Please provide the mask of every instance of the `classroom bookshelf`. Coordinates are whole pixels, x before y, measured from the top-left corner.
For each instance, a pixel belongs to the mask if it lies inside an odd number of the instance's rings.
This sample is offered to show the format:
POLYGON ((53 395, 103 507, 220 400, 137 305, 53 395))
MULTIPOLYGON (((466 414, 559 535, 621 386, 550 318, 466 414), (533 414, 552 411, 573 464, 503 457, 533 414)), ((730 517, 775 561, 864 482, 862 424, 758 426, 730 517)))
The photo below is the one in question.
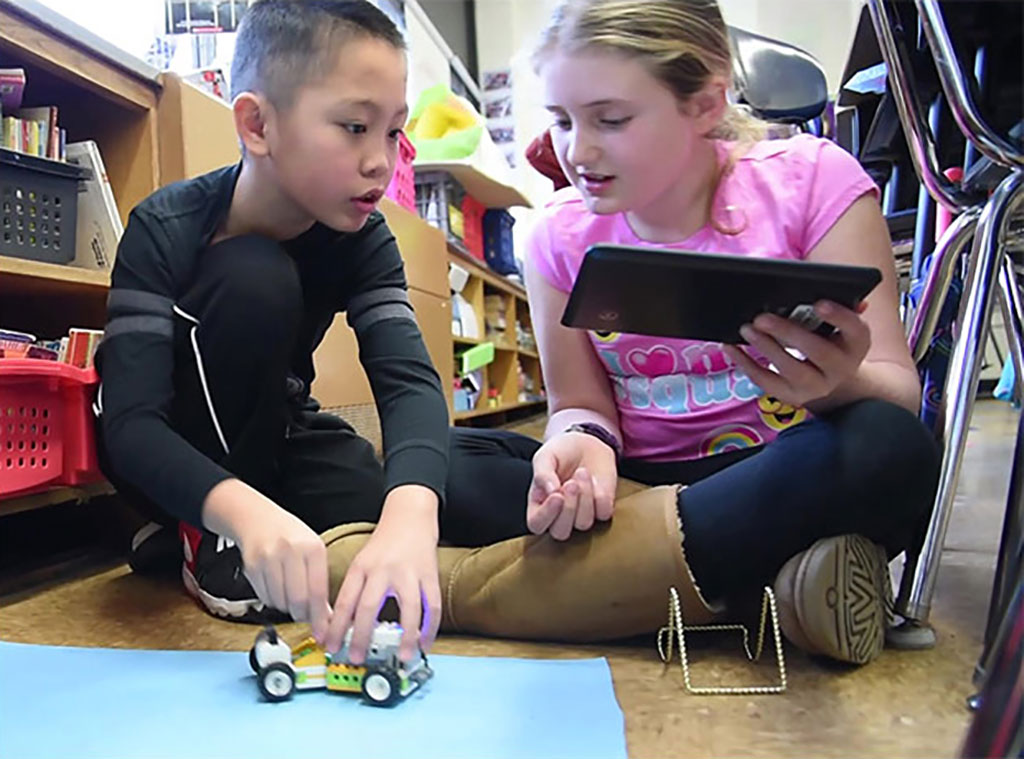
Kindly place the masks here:
POLYGON ((487 145, 480 145, 480 161, 470 159, 432 160, 414 159, 413 166, 416 173, 416 202, 420 215, 445 233, 448 268, 458 267, 462 272, 450 279, 452 288, 462 288, 452 299, 453 320, 451 330, 452 373, 442 376, 454 398, 450 400, 452 422, 464 426, 499 426, 545 411, 546 401, 540 361, 536 348, 526 291, 520 283, 491 269, 485 261, 492 254, 499 261, 512 253, 501 246, 511 244, 511 239, 484 224, 483 234, 474 231, 467 214, 480 212, 477 208, 506 210, 512 207, 531 207, 530 200, 500 170, 505 161, 499 154, 495 160, 487 160, 487 145), (477 397, 465 398, 461 388, 467 375, 480 384, 477 397), (464 299, 472 313, 472 320, 456 308, 455 297, 464 299), (491 357, 487 345, 493 347, 493 359, 481 366, 477 365, 491 357), (463 220, 453 215, 453 208, 462 210, 463 220), (462 358, 467 352, 479 354, 466 361, 462 358), (482 165, 494 172, 485 174, 482 165), (475 202, 466 206, 470 196, 475 202))
POLYGON ((490 270, 485 264, 467 253, 460 246, 448 243, 449 262, 467 271, 469 276, 461 294, 472 307, 476 317, 478 338, 451 335, 452 349, 456 366, 462 350, 489 342, 494 344, 494 360, 482 368, 483 386, 474 408, 453 412, 453 423, 464 426, 495 426, 515 421, 544 411, 546 400, 539 396, 543 388, 540 359, 533 344, 522 344, 516 335, 523 331, 533 335, 533 328, 525 289, 519 284, 490 270), (503 317, 503 328, 493 329, 488 326, 487 307, 489 298, 503 317), (521 367, 535 391, 534 397, 520 398, 519 376, 521 367), (517 324, 526 329, 517 331, 517 324), (491 398, 492 389, 498 397, 491 398))
MULTIPOLYGON (((0 0, 0 68, 23 68, 27 77, 22 107, 57 106, 60 126, 66 129, 68 142, 94 140, 99 145, 122 220, 126 220, 130 209, 160 185, 156 113, 162 89, 155 70, 140 62, 127 66, 119 52, 96 41, 74 25, 59 23, 59 18, 25 0, 0 0)), ((103 328, 110 274, 6 255, 0 239, 0 325, 44 336, 66 335, 70 327, 103 328)), ((82 501, 112 491, 107 483, 99 482, 76 488, 55 488, 31 495, 0 500, 0 515, 67 501, 82 501)))
MULTIPOLYGON (((132 207, 159 186, 156 109, 161 89, 155 71, 141 65, 133 71, 45 23, 24 10, 24 3, 0 0, 0 68, 24 68, 27 78, 23 107, 57 105, 61 127, 67 129, 68 141, 95 140, 100 147, 123 221, 132 207)), ((6 256, 0 241, 0 323, 38 334, 64 334, 70 326, 102 328, 109 275, 6 256)))

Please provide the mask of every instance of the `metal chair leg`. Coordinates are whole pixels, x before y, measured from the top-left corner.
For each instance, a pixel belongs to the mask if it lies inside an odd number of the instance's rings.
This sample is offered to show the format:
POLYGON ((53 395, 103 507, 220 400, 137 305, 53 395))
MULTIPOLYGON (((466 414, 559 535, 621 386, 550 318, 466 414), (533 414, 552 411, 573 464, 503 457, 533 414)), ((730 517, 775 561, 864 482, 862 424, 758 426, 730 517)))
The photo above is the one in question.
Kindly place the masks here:
POLYGON ((931 265, 915 313, 908 340, 915 363, 919 363, 924 357, 930 345, 954 274, 964 252, 973 238, 981 212, 981 208, 973 208, 959 215, 945 231, 935 248, 931 265))
POLYGON ((1024 303, 1018 286, 1011 256, 1005 253, 999 277, 999 299, 1011 354, 1014 362, 1015 376, 1016 398, 1024 400, 1024 336, 1024 303))
POLYGON ((1019 421, 1009 490, 986 626, 983 650, 975 670, 975 684, 980 685, 989 670, 995 641, 1022 574, 1022 558, 1024 554, 1024 414, 1019 421))
POLYGON ((1020 708, 1024 689, 1024 657, 1022 653, 1022 637, 1024 633, 1024 590, 1020 589, 1024 576, 1018 575, 1013 593, 993 637, 990 668, 980 685, 981 689, 972 706, 975 713, 959 754, 964 759, 976 757, 1018 757, 1024 755, 1024 711, 1020 708))
POLYGON ((935 505, 921 551, 912 571, 905 572, 897 603, 897 610, 913 627, 927 624, 940 559, 959 476, 971 414, 973 410, 986 334, 989 326, 999 273, 1004 259, 1002 246, 1007 220, 1021 200, 1022 175, 1015 171, 1001 183, 983 210, 975 237, 958 325, 960 329, 955 341, 944 393, 947 404, 943 437, 945 445, 935 505))

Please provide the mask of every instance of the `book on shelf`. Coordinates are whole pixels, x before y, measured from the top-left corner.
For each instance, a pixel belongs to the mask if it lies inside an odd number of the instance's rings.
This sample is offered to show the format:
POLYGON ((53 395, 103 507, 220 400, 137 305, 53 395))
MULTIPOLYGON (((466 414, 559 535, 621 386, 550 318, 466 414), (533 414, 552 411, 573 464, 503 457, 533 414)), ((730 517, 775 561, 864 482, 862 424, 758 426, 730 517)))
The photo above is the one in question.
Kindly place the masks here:
POLYGON ((85 328, 71 328, 68 334, 60 338, 50 339, 41 339, 33 334, 7 329, 0 326, 0 359, 38 359, 66 363, 84 369, 92 368, 96 350, 103 336, 103 331, 85 328))
POLYGON ((21 68, 0 68, 0 108, 9 112, 20 108, 26 81, 25 71, 21 68))
POLYGON ((34 134, 30 144, 33 150, 24 152, 31 152, 36 155, 55 160, 60 159, 59 128, 57 122, 58 110, 56 106, 46 106, 44 107, 23 108, 16 111, 16 117, 22 121, 34 134))
POLYGON ((58 126, 58 106, 21 107, 26 83, 26 78, 23 69, 0 69, 0 146, 23 153, 53 160, 64 160, 65 131, 58 126))
POLYGON ((43 158, 61 161, 65 160, 64 149, 66 138, 65 130, 57 127, 54 121, 35 118, 22 118, 20 114, 25 110, 56 111, 55 107, 43 109, 26 109, 16 112, 20 115, 0 114, 0 147, 43 158))
POLYGON ((112 268, 117 246, 123 233, 123 226, 112 189, 99 148, 93 140, 67 144, 67 162, 90 170, 92 176, 84 182, 84 191, 78 195, 78 212, 76 230, 76 251, 72 265, 86 269, 108 271, 112 268))

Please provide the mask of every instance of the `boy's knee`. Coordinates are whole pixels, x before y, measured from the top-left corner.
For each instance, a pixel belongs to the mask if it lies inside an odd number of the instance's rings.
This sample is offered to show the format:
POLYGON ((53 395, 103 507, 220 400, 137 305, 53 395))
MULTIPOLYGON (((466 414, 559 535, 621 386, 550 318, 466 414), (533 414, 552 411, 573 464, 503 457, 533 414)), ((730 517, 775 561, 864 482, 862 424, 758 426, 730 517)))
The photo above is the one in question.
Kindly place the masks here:
MULTIPOLYGON (((323 450, 312 454, 308 450, 302 457, 305 463, 289 474, 293 481, 286 488, 294 493, 288 500, 293 511, 318 533, 342 524, 379 521, 385 495, 386 481, 384 470, 369 441, 352 434, 334 439, 343 442, 325 446, 323 450)), ((303 434, 311 440, 329 441, 337 433, 322 431, 303 434)))

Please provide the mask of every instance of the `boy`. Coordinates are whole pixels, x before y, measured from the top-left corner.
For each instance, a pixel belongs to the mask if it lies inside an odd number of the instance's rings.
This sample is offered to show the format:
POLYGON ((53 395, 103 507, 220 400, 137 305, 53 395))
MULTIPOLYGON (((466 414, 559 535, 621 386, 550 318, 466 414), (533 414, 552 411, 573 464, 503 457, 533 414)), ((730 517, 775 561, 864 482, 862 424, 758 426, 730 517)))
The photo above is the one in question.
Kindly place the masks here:
POLYGON ((399 251, 376 205, 392 177, 401 127, 407 118, 405 41, 389 19, 366 0, 260 0, 248 10, 238 33, 232 71, 233 116, 244 154, 240 164, 158 190, 133 210, 113 271, 106 336, 99 352, 101 440, 105 470, 122 494, 180 524, 184 545, 183 577, 187 590, 213 615, 259 622, 278 610, 311 624, 318 641, 333 627, 355 625, 352 654, 360 662, 385 594, 397 595, 404 632, 401 657, 411 656, 418 642, 429 648, 440 618, 437 560, 438 510, 447 468, 447 412, 438 377, 424 347, 409 301, 399 251), (348 313, 384 428, 385 465, 377 463, 370 444, 339 418, 320 413, 309 391, 313 376, 312 354, 337 313, 348 313), (379 525, 344 582, 333 608, 328 593, 326 548, 317 533, 339 524, 365 521, 379 525))

